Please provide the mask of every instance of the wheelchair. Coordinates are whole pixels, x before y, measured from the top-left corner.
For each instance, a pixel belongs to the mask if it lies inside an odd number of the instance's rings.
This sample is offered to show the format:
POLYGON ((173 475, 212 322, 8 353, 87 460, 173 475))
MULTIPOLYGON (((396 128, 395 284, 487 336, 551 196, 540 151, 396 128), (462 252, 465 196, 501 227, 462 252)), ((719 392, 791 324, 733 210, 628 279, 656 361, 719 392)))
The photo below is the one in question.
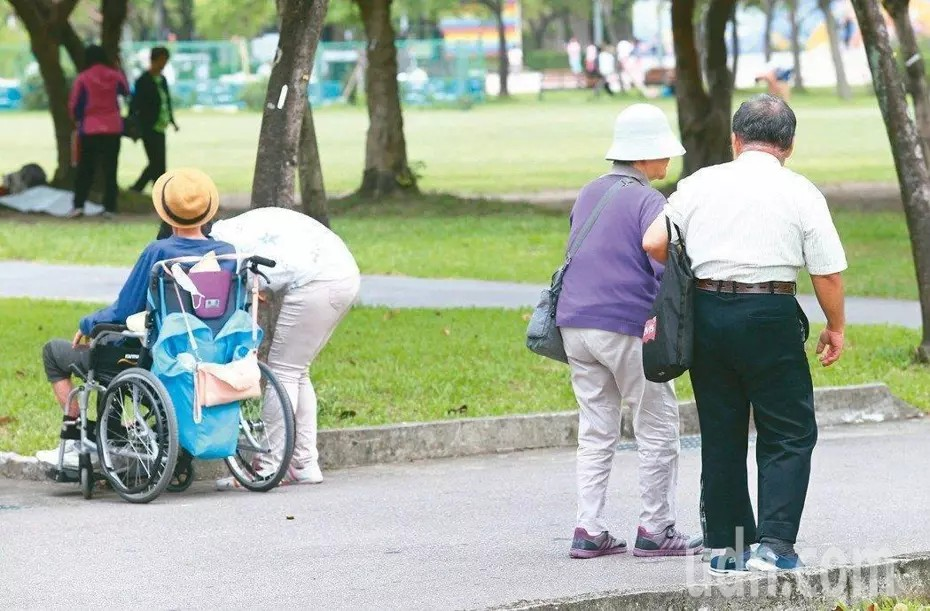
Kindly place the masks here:
MULTIPOLYGON (((86 372, 73 365, 71 370, 80 380, 67 401, 77 400, 80 410, 78 427, 63 428, 57 464, 45 473, 54 482, 79 483, 84 499, 92 498, 96 482, 103 480, 124 500, 133 503, 148 503, 166 491, 183 493, 194 480, 193 455, 179 440, 178 410, 164 381, 153 372, 153 349, 165 317, 172 313, 195 313, 193 296, 180 291, 168 267, 176 263, 188 269, 202 257, 182 257, 157 263, 150 273, 144 331, 131 331, 126 325, 98 324, 91 333, 89 366, 86 372), (77 469, 63 465, 65 440, 75 441, 79 455, 77 469)), ((265 492, 277 486, 287 472, 295 444, 295 423, 292 407, 285 389, 265 363, 259 362, 261 396, 238 402, 238 439, 229 441, 233 450, 223 457, 232 476, 247 490, 265 492), (278 431, 271 431, 265 422, 271 410, 277 410, 278 431), (279 451, 272 451, 272 435, 277 436, 279 451)), ((236 271, 226 274, 225 303, 217 317, 198 318, 214 334, 219 334, 237 310, 257 316, 258 278, 268 280, 258 267, 275 267, 275 261, 256 256, 219 255, 217 261, 235 260, 236 271), (252 277, 251 296, 249 301, 249 271, 252 277)))

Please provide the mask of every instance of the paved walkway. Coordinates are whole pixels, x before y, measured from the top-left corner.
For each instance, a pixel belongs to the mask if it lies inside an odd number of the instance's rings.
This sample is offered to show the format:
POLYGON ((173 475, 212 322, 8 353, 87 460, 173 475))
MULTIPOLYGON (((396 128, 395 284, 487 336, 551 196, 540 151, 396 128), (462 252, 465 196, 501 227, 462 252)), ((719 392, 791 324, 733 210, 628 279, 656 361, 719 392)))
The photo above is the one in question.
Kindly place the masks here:
MULTIPOLYGON (((543 287, 538 285, 470 280, 423 279, 394 276, 364 276, 360 301, 364 305, 399 308, 501 307, 506 308, 528 308, 534 306, 543 287)), ((74 266, 2 261, 0 265, 0 297, 23 297, 110 302, 115 298, 128 273, 128 268, 74 266)), ((920 308, 917 302, 882 299, 849 297, 846 303, 848 322, 852 324, 888 324, 916 328, 921 327, 920 308)), ((801 295, 798 299, 812 322, 825 322, 815 298, 801 295)))
MULTIPOLYGON (((550 599, 602 591, 664 590, 706 579, 704 565, 683 559, 645 560, 626 555, 576 562, 567 557, 574 517, 574 451, 560 449, 352 469, 328 473, 322 486, 284 488, 266 494, 212 491, 208 482, 198 482, 184 495, 167 494, 147 506, 133 506, 104 491, 92 501, 83 501, 75 485, 4 481, 0 494, 0 607, 17 609, 110 607, 119 608, 239 608, 260 602, 264 608, 377 609, 457 609, 495 606, 531 599, 550 599)), ((799 544, 802 557, 809 565, 850 563, 930 548, 930 487, 906 484, 926 481, 926 465, 930 463, 930 420, 874 425, 851 425, 821 430, 799 544)), ((633 537, 638 512, 635 451, 620 451, 616 459, 607 514, 616 536, 633 537)), ((699 451, 684 450, 681 455, 679 528, 698 533, 699 451)), ((750 461, 750 482, 756 479, 754 461, 750 461)))

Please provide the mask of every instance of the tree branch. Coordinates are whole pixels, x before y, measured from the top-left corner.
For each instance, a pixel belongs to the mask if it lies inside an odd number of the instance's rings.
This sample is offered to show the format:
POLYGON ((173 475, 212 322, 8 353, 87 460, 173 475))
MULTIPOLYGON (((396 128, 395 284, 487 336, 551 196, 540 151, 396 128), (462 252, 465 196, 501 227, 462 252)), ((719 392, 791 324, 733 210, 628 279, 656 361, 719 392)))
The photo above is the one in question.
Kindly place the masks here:
POLYGON ((45 28, 45 20, 40 10, 38 3, 34 0, 9 0, 9 1, 18 17, 22 22, 31 35, 35 33, 41 33, 45 28))
POLYGON ((708 97, 703 85, 703 77, 696 43, 694 22, 695 0, 680 0, 672 4, 672 20, 673 40, 676 58, 676 88, 681 88, 685 96, 692 99, 706 102, 708 97))
POLYGON ((69 22, 66 22, 61 33, 61 44, 65 49, 74 66, 76 71, 79 72, 84 68, 84 45, 81 39, 69 22))
POLYGON ((51 17, 49 27, 56 32, 60 32, 63 27, 68 21, 76 6, 79 0, 59 0, 51 4, 51 17))

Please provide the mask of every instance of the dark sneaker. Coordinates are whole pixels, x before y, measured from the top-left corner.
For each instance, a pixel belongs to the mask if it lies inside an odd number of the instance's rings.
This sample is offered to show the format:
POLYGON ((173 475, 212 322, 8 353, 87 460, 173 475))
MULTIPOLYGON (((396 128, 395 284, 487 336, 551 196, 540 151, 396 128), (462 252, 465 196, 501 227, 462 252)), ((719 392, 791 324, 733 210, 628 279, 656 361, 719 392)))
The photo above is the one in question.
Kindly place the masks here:
POLYGON ((777 554, 767 544, 762 544, 757 549, 750 559, 746 562, 746 566, 753 571, 770 572, 784 570, 793 570, 805 567, 797 555, 789 557, 777 554))
POLYGON ((744 574, 748 572, 747 563, 750 559, 752 554, 748 548, 739 557, 733 550, 729 550, 725 554, 712 557, 710 563, 709 572, 714 575, 744 574))
POLYGON ((679 532, 672 525, 657 533, 651 533, 640 526, 638 530, 637 538, 633 551, 633 556, 642 557, 685 556, 700 554, 703 550, 703 540, 702 536, 691 537, 679 532))
POLYGON ((627 551, 627 545, 625 541, 612 537, 607 531, 595 536, 588 533, 585 529, 579 527, 575 529, 572 545, 570 551, 570 557, 578 559, 585 559, 608 555, 623 553, 627 551))

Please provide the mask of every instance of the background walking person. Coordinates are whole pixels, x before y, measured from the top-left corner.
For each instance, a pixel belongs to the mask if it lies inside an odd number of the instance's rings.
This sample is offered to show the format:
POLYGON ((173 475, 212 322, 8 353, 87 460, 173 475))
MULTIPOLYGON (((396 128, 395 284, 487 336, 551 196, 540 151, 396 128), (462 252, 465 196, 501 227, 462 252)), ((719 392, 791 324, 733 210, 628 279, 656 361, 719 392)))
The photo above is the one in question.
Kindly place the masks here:
POLYGON ((132 98, 130 112, 139 129, 148 161, 147 165, 131 189, 140 192, 146 187, 149 182, 153 182, 166 171, 166 129, 170 123, 177 132, 178 128, 174 118, 170 92, 168 85, 163 73, 170 57, 169 51, 164 47, 153 47, 150 56, 150 68, 137 79, 132 98))
POLYGON ((625 407, 632 416, 639 455, 639 482, 642 507, 634 554, 642 556, 677 556, 701 553, 701 537, 691 538, 676 530, 676 494, 680 445, 678 405, 672 383, 654 384, 645 380, 642 363, 642 338, 644 326, 658 289, 661 267, 653 264, 641 247, 644 233, 666 203, 661 193, 649 186, 649 181, 665 178, 670 157, 685 153, 660 108, 638 103, 624 110, 616 119, 614 141, 605 158, 614 162, 611 172, 584 186, 571 212, 570 248, 597 209, 599 214, 573 256, 564 278, 556 316, 571 369, 572 384, 579 407, 577 466, 578 514, 570 555, 575 558, 588 558, 627 551, 626 541, 609 535, 605 513, 609 478, 620 433, 621 413, 625 407))
POLYGON ((121 71, 108 65, 104 48, 92 44, 85 51, 86 68, 77 76, 71 91, 69 102, 70 113, 77 126, 78 150, 78 160, 73 205, 69 218, 81 217, 98 168, 102 172, 104 187, 103 207, 105 217, 110 217, 116 212, 118 191, 117 176, 120 141, 123 130, 123 122, 119 104, 119 97, 129 95, 128 82, 121 71))
MULTIPOLYGON (((811 457, 817 438, 812 382, 804 347, 809 325, 795 298, 798 271, 806 266, 827 321, 816 348, 824 367, 839 359, 844 343, 844 303, 841 273, 848 264, 824 197, 811 182, 783 166, 793 149, 796 115, 782 99, 762 94, 743 103, 733 117, 732 142, 735 161, 703 169, 680 182, 666 209, 666 215, 682 231, 696 280, 693 366, 690 372, 700 421, 707 546, 730 551, 711 559, 711 572, 725 573, 750 569, 769 571, 803 566, 794 549, 809 484, 811 457), (758 529, 750 499, 746 464, 750 403, 757 433, 756 454, 758 469, 758 529), (760 542, 754 553, 748 546, 760 542)), ((668 238, 664 214, 648 230, 644 246, 656 260, 665 261, 668 238)))

